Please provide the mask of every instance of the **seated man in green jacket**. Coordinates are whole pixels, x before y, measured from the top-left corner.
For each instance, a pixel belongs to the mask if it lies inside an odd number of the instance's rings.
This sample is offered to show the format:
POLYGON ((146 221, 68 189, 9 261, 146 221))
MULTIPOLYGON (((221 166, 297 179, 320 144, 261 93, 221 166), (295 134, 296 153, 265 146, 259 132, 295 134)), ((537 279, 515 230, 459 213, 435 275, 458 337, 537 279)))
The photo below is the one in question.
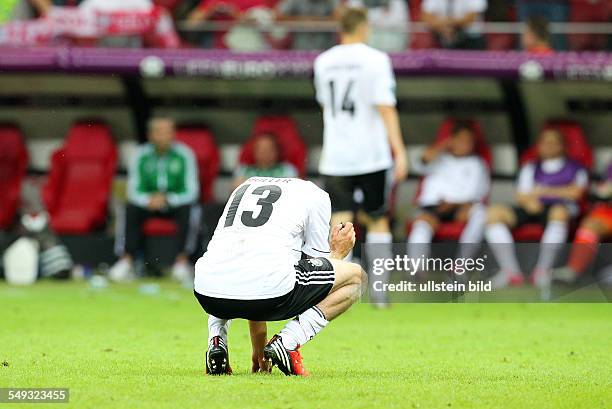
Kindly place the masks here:
POLYGON ((171 217, 178 225, 177 240, 179 251, 172 269, 172 276, 179 281, 191 278, 191 268, 188 257, 195 244, 190 227, 190 215, 192 206, 199 196, 199 184, 196 160, 192 151, 184 144, 174 141, 175 133, 175 122, 168 118, 153 118, 149 124, 149 142, 139 147, 133 156, 128 171, 127 196, 128 201, 126 213, 124 254, 110 270, 109 277, 115 281, 122 281, 133 277, 133 260, 135 255, 143 246, 143 237, 142 226, 148 217, 171 217))

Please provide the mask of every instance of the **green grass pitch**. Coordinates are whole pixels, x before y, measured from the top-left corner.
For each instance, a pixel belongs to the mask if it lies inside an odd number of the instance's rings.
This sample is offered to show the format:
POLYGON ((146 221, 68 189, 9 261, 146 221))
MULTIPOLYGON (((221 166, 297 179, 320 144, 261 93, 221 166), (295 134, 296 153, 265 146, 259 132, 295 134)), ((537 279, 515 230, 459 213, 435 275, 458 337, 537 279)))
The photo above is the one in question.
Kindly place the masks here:
MULTIPOLYGON (((206 343, 206 318, 189 290, 164 282, 159 293, 149 296, 138 291, 138 285, 114 286, 104 290, 89 289, 85 283, 69 284, 41 283, 29 288, 13 288, 0 283, 0 387, 70 387, 70 403, 54 407, 91 408, 297 408, 581 408, 612 408, 612 305, 604 304, 399 304, 380 312, 360 303, 333 323, 303 349, 304 361, 312 376, 306 379, 286 377, 276 370, 273 374, 250 375, 250 351, 246 324, 237 320, 230 329, 230 356, 235 376, 209 377, 203 375, 203 360, 206 343)), ((270 335, 282 325, 277 323, 270 325, 270 335)))

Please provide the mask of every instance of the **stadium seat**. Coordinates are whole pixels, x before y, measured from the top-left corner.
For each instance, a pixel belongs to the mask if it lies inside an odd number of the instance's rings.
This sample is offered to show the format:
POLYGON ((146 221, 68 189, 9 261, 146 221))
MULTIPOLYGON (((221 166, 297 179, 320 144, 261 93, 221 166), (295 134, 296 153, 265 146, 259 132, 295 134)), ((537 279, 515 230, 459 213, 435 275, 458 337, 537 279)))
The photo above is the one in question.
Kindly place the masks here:
MULTIPOLYGON (((433 36, 430 32, 413 32, 410 37, 410 49, 428 49, 439 48, 433 36)), ((413 22, 421 22, 421 6, 422 0, 414 0, 409 2, 410 20, 413 22)))
POLYGON ((2 204, 0 207, 0 230, 4 230, 10 228, 14 221, 19 204, 21 191, 21 185, 26 172, 28 160, 28 156, 20 129, 16 126, 11 124, 0 124, 0 196, 2 199, 2 204))
POLYGON ((281 160, 288 162, 294 165, 298 171, 300 177, 305 177, 306 173, 306 169, 307 149, 298 131, 296 123, 290 116, 264 116, 257 119, 253 128, 251 136, 242 147, 239 157, 239 164, 254 164, 253 146, 257 136, 263 133, 269 133, 276 136, 281 150, 281 160))
POLYGON ((174 12, 176 8, 180 5, 181 1, 182 0, 153 0, 153 3, 158 6, 166 8, 166 9, 172 13, 174 12))
POLYGON ((100 122, 79 122, 71 127, 63 147, 52 154, 51 166, 48 180, 43 189, 43 201, 51 217, 50 223, 55 232, 62 234, 85 234, 105 225, 111 186, 117 163, 117 150, 108 126, 100 122))
POLYGON ((487 46, 487 50, 496 51, 504 51, 511 50, 515 49, 516 43, 515 39, 515 35, 511 34, 499 33, 486 33, 487 46))
MULTIPOLYGON (((177 131, 177 140, 189 146, 193 151, 198 164, 200 187, 200 199, 201 203, 206 203, 213 200, 214 187, 214 183, 219 172, 220 158, 220 154, 212 134, 206 127, 200 126, 181 126, 177 131)), ((177 227, 173 220, 162 218, 149 218, 143 226, 143 230, 146 236, 171 236, 175 235, 177 231, 177 227)))
POLYGON ((599 145, 595 150, 594 155, 594 166, 593 170, 597 175, 602 175, 606 172, 608 167, 612 162, 612 146, 603 146, 599 145))
MULTIPOLYGON (((487 49, 494 51, 504 51, 511 50, 515 49, 516 45, 517 36, 515 34, 507 33, 487 33, 485 35, 487 42, 487 49)), ((501 17, 501 21, 516 22, 516 10, 514 6, 511 6, 507 8, 504 16, 499 16, 501 17)))
POLYGON ((206 127, 200 126, 186 126, 180 127, 177 131, 177 140, 184 143, 192 149, 195 155, 198 165, 200 186, 201 190, 201 202, 205 203, 213 200, 214 188, 214 184, 219 172, 220 162, 220 156, 219 151, 212 133, 206 127))
POLYGON ((497 143, 492 147, 493 161, 494 165, 492 169, 494 174, 512 176, 516 174, 517 170, 517 152, 514 144, 510 143, 497 143))
MULTIPOLYGON (((609 22, 612 17, 612 3, 608 0, 570 0, 570 14, 569 21, 578 23, 581 22, 595 22, 604 23, 609 22)), ((605 50, 607 40, 606 35, 600 34, 569 34, 568 39, 570 49, 578 51, 583 50, 605 50)))
MULTIPOLYGON (((590 170, 593 165, 593 152, 587 141, 582 128, 578 123, 568 120, 551 120, 544 125, 543 129, 552 128, 559 129, 565 140, 567 153, 570 158, 583 165, 586 169, 590 170)), ((529 223, 512 230, 515 241, 528 242, 535 242, 540 240, 544 230, 542 225, 534 223, 529 223)), ((535 145, 528 149, 521 155, 520 160, 521 166, 528 162, 537 159, 537 149, 535 145)))
MULTIPOLYGON (((454 241, 458 240, 465 226, 465 223, 455 222, 446 222, 441 223, 434 236, 434 241, 454 241)), ((492 165, 492 153, 490 148, 486 141, 484 133, 479 123, 474 120, 470 120, 476 139, 475 151, 485 161, 490 169, 492 165)), ((452 129, 455 124, 455 119, 449 118, 442 122, 438 130, 435 140, 438 143, 450 137, 452 129)), ((420 179, 417 189, 414 200, 416 202, 420 193, 423 179, 420 179)), ((412 221, 408 221, 406 225, 406 231, 409 235, 412 225, 412 221)))
POLYGON ((159 217, 154 217, 146 220, 142 228, 145 236, 173 236, 177 234, 177 225, 173 220, 165 218, 159 217))

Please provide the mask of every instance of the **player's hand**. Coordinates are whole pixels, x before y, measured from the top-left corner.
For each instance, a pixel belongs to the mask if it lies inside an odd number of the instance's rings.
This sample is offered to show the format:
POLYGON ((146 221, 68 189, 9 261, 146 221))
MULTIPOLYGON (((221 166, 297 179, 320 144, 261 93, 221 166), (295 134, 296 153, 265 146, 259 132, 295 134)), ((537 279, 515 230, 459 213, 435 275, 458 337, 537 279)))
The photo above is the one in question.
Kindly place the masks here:
POLYGON ((524 207, 526 211, 530 214, 536 214, 540 213, 543 209, 543 206, 540 200, 536 197, 532 197, 524 203, 524 207))
POLYGON ((149 210, 155 211, 163 209, 166 205, 166 200, 165 195, 164 195, 160 193, 155 193, 151 195, 148 206, 149 210))
POLYGON ((398 183, 406 179, 408 172, 408 162, 406 154, 402 154, 398 155, 394 158, 394 183, 398 183))
POLYGON ((252 359, 252 373, 263 372, 271 372, 272 367, 270 363, 264 359, 263 350, 258 352, 253 352, 252 359))
POLYGON ((261 372, 271 372, 271 365, 265 361, 263 354, 263 349, 267 341, 267 323, 264 321, 249 321, 249 329, 252 347, 252 373, 261 372))
POLYGON ((447 42, 451 42, 454 41, 456 33, 452 21, 448 20, 445 24, 442 25, 438 31, 440 36, 447 42))
POLYGON ((442 201, 436 208, 438 212, 442 213, 446 213, 450 212, 456 208, 458 206, 457 205, 449 203, 442 201))
POLYGON ((548 193, 548 188, 545 186, 539 185, 537 185, 532 189, 531 194, 534 198, 540 198, 547 195, 548 193))
POLYGON ((345 223, 336 225, 332 227, 330 247, 331 247, 331 258, 344 259, 349 253, 355 245, 356 236, 353 224, 350 221, 345 223))

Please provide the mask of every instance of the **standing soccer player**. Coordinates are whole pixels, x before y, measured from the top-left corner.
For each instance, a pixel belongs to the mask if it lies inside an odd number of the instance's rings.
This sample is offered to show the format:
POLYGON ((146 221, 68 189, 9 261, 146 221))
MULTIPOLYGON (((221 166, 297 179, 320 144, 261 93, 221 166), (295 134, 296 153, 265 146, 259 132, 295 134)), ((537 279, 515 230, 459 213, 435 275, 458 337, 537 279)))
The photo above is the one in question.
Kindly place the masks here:
POLYGON ((250 320, 250 328, 253 351, 253 371, 267 370, 270 363, 287 375, 306 375, 298 348, 309 341, 332 320, 345 311, 359 299, 364 273, 359 265, 342 261, 355 244, 355 234, 352 224, 337 225, 330 231, 331 204, 328 194, 311 182, 292 178, 251 177, 235 189, 225 207, 206 253, 197 261, 194 288, 196 298, 209 316, 209 346, 206 358, 207 374, 231 374, 227 340, 229 320, 239 318, 250 320), (267 343, 266 321, 277 321, 291 319, 282 330, 267 343))
MULTIPOLYGON (((324 140, 319 172, 325 176, 325 185, 332 202, 332 225, 354 218, 354 191, 360 189, 363 193, 363 208, 367 230, 366 243, 386 244, 384 253, 375 256, 390 256, 392 239, 389 223, 387 204, 391 182, 400 182, 406 177, 408 169, 407 159, 396 108, 395 81, 390 59, 386 54, 366 45, 369 30, 366 11, 362 9, 348 8, 341 17, 341 43, 318 56, 314 64, 314 78, 317 100, 323 109, 324 125, 324 140)), ((377 295, 371 291, 372 299, 380 307, 387 302, 382 294, 377 295)), ((370 259, 374 259, 375 254, 370 253, 370 259)))

